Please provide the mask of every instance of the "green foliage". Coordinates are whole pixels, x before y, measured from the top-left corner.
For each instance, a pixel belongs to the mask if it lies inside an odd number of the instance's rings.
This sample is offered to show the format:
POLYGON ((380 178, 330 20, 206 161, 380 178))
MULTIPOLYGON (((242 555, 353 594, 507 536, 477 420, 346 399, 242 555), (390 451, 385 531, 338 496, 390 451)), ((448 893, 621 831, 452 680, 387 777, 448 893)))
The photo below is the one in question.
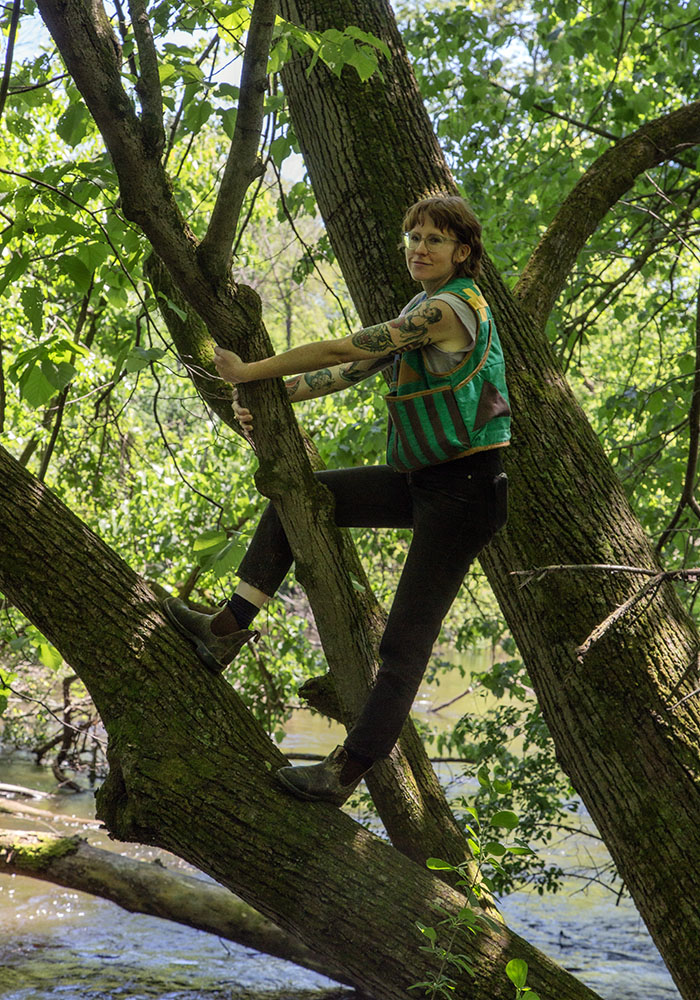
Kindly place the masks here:
MULTIPOLYGON (((122 214, 114 170, 84 105, 52 50, 35 46, 14 64, 0 140, 0 296, 3 310, 2 359, 6 382, 3 443, 145 576, 206 606, 221 598, 262 505, 252 483, 254 456, 198 403, 143 277, 144 237, 122 214)), ((586 8, 569 1, 440 3, 397 3, 424 97, 459 182, 483 222, 487 250, 513 283, 535 244, 582 173, 617 137, 698 96, 698 0, 685 3, 597 0, 586 8)), ((697 286, 698 157, 691 150, 641 178, 591 238, 549 321, 550 339, 650 534, 657 537, 670 519, 683 484, 688 442, 687 416, 695 366, 693 327, 697 286)), ((267 325, 278 349, 332 332, 341 336, 355 320, 307 179, 296 167, 298 147, 277 77, 285 59, 312 52, 310 71, 378 75, 390 52, 377 38, 356 30, 311 32, 279 19, 270 58, 263 158, 269 168, 255 203, 248 198, 236 250, 236 276, 260 292, 267 325)), ((577 811, 574 793, 559 766, 525 672, 483 578, 474 570, 443 629, 443 642, 460 652, 489 645, 500 653, 470 680, 484 692, 483 711, 464 717, 451 733, 428 738, 438 751, 468 759, 476 777, 478 807, 503 824, 484 831, 482 854, 499 861, 488 876, 500 893, 528 880, 541 891, 558 888, 563 873, 516 844, 501 853, 497 836, 518 815, 525 838, 547 844, 577 811)), ((206 227, 237 113, 241 54, 251 12, 244 2, 189 3, 185 8, 164 0, 150 5, 166 118, 165 160, 179 206, 198 236, 206 227)), ((232 680, 271 733, 279 736, 300 682, 323 669, 323 656, 293 581, 264 615, 261 645, 245 652, 232 680)), ((330 468, 382 460, 386 425, 380 376, 372 383, 303 405, 298 412, 330 468)), ((12 610, 1 616, 6 684, 31 675, 32 685, 61 683, 66 671, 52 647, 12 610)), ((406 546, 406 532, 354 533, 380 599, 389 603, 406 546)), ((697 522, 688 515, 663 554, 670 566, 697 563, 697 522)), ((138 110, 133 71, 136 49, 129 25, 122 32, 124 87, 138 110)), ((464 667, 435 656, 430 677, 464 667)), ((455 801, 466 829, 477 819, 465 801, 455 801)), ((40 713, 34 732, 49 736, 51 722, 40 713)))
MULTIPOLYGON (((433 976, 429 979, 412 985, 409 989, 422 989, 422 995, 430 999, 453 996, 457 984, 450 974, 454 969, 474 975, 474 970, 468 955, 459 950, 467 939, 487 929, 497 930, 500 924, 488 915, 488 903, 495 886, 494 875, 502 869, 502 860, 509 852, 532 853, 527 844, 519 838, 508 844, 492 839, 491 828, 513 830, 518 826, 518 817, 510 812, 498 812, 482 821, 475 807, 467 806, 469 821, 467 825, 468 841, 475 864, 463 863, 456 866, 437 858, 429 858, 425 864, 430 870, 453 873, 456 877, 455 882, 465 897, 466 903, 457 914, 448 913, 441 905, 435 905, 435 910, 444 916, 433 926, 416 921, 418 929, 428 942, 419 949, 434 955, 439 963, 433 976)), ((509 963, 505 971, 514 983, 514 973, 524 986, 527 970, 516 964, 518 960, 509 963)), ((480 769, 479 782, 482 788, 492 790, 493 783, 487 769, 480 769)), ((532 1000, 540 1000, 534 993, 530 993, 532 1000)), ((501 787, 505 783, 500 779, 495 779, 501 787)))
MULTIPOLYGON (((607 0, 587 5, 548 0, 500 4, 487 0, 465 5, 445 1, 397 3, 404 38, 412 52, 422 91, 458 181, 483 224, 487 250, 503 274, 515 282, 540 236, 581 176, 612 143, 654 119, 697 99, 699 2, 692 0, 681 7, 669 0, 634 0, 623 5, 607 0)), ((690 150, 637 178, 631 191, 611 210, 585 247, 550 318, 547 330, 573 387, 609 453, 644 527, 657 539, 668 523, 678 502, 688 455, 688 418, 695 366, 694 326, 700 273, 697 221, 700 204, 698 156, 690 150)), ((663 552, 670 568, 697 563, 698 518, 687 508, 676 533, 663 552)))
POLYGON ((528 966, 527 962, 521 959, 513 959, 506 964, 506 974, 516 988, 515 1000, 520 1000, 526 996, 529 1000, 540 1000, 539 996, 526 985, 528 970, 528 966))

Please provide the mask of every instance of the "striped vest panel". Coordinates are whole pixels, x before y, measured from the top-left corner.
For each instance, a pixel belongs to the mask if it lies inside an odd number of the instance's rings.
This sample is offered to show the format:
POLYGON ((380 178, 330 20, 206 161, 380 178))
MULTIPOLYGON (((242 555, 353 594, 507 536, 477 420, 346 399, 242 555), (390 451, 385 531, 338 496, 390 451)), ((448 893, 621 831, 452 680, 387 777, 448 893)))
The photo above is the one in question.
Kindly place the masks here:
POLYGON ((385 397, 389 413, 387 462, 398 471, 405 472, 445 462, 483 450, 508 445, 510 438, 510 410, 502 349, 490 309, 472 278, 451 279, 440 291, 460 296, 475 312, 479 325, 474 349, 449 373, 435 373, 428 368, 421 348, 396 356, 390 392, 385 397))

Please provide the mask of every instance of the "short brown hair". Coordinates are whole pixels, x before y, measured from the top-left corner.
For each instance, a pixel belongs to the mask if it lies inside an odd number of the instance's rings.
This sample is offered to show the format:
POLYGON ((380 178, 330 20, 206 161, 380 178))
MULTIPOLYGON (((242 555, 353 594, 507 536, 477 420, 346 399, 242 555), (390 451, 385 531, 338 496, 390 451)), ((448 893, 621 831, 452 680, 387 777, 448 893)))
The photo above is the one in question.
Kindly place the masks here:
POLYGON ((440 231, 452 231, 459 243, 470 248, 467 259, 456 266, 455 275, 476 278, 480 275, 483 246, 481 240, 481 225, 463 197, 448 195, 441 195, 422 199, 408 209, 403 220, 403 231, 407 232, 425 221, 427 216, 440 231))

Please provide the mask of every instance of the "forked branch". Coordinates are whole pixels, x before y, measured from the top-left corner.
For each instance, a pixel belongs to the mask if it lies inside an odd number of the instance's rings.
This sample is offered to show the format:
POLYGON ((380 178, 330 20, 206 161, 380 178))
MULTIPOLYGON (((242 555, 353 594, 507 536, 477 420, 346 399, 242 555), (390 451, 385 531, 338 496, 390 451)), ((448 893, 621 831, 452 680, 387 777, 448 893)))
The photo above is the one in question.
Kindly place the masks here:
POLYGON ((250 184, 264 169, 257 156, 262 127, 269 51, 278 5, 277 0, 255 0, 243 62, 239 103, 233 137, 223 177, 207 232, 197 252, 204 267, 217 277, 222 277, 228 269, 237 225, 245 194, 250 184))

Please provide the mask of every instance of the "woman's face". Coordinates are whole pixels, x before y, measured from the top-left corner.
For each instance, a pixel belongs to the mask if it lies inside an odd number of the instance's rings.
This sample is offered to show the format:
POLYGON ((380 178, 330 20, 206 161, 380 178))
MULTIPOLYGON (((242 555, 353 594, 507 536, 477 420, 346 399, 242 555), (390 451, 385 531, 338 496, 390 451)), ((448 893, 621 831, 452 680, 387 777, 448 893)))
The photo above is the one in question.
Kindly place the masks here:
POLYGON ((435 290, 445 284, 453 275, 458 264, 466 259, 469 252, 468 247, 456 241, 454 232, 450 230, 440 230, 427 215, 422 222, 415 225, 406 236, 406 264, 413 279, 422 282, 427 291, 435 290))

